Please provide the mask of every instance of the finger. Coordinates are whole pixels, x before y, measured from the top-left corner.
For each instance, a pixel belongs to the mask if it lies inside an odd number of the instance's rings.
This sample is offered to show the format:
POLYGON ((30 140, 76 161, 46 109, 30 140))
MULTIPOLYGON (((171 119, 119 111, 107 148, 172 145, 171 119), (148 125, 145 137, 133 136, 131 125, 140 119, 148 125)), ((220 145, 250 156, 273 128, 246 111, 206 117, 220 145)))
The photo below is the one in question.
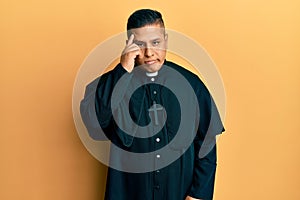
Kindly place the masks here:
POLYGON ((131 34, 127 42, 127 46, 131 45, 132 43, 133 45, 134 34, 131 34))
POLYGON ((134 56, 142 54, 141 53, 141 51, 139 47, 137 46, 131 45, 131 46, 126 48, 122 53, 122 55, 128 54, 131 55, 129 54, 134 55, 136 55, 134 56))
POLYGON ((134 43, 128 46, 124 49, 123 53, 128 53, 134 51, 140 51, 140 47, 139 47, 135 44, 134 43))
POLYGON ((131 52, 135 54, 136 55, 140 55, 141 53, 141 49, 137 46, 132 46, 129 50, 128 52, 131 52))
POLYGON ((126 48, 128 51, 136 50, 140 50, 140 47, 135 44, 133 44, 129 46, 126 48))
POLYGON ((135 59, 137 55, 138 57, 141 53, 140 50, 131 50, 133 51, 129 51, 131 52, 127 55, 132 56, 133 56, 135 59))

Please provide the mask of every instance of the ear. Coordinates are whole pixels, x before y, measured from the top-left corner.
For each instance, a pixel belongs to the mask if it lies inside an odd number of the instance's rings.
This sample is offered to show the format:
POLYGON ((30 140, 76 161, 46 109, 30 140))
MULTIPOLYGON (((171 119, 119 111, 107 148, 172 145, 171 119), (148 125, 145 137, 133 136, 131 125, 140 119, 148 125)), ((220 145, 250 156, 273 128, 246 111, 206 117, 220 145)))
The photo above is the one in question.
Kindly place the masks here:
POLYGON ((168 40, 168 35, 169 34, 165 33, 165 37, 166 43, 168 40))
POLYGON ((168 34, 166 32, 164 38, 165 40, 166 46, 166 50, 168 47, 168 34))

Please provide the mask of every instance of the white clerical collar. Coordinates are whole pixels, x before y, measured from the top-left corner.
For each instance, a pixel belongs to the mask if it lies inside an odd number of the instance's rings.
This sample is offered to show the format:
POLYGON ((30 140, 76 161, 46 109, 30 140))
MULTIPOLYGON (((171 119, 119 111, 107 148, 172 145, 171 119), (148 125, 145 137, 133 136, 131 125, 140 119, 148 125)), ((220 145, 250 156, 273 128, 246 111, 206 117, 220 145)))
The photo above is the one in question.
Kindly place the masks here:
POLYGON ((153 77, 158 75, 158 71, 154 72, 149 73, 151 72, 146 72, 146 75, 149 77, 153 77))

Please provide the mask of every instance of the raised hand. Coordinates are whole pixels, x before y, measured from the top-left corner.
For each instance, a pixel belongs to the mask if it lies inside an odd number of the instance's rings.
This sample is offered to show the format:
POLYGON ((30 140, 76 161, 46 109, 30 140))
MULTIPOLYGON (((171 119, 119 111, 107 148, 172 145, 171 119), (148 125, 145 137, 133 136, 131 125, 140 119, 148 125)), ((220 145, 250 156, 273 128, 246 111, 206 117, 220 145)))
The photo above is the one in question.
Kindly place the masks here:
POLYGON ((123 51, 121 57, 120 62, 123 67, 126 71, 130 73, 133 70, 135 62, 135 58, 141 54, 141 50, 140 47, 133 42, 134 38, 134 36, 135 35, 131 34, 123 51))

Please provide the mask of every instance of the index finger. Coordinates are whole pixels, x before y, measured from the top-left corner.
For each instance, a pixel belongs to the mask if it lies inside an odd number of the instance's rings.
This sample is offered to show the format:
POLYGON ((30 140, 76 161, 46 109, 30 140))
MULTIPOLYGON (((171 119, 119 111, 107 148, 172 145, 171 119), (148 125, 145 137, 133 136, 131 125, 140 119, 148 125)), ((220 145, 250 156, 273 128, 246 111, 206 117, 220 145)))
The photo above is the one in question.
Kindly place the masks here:
POLYGON ((133 43, 134 35, 135 34, 131 34, 127 42, 127 46, 132 44, 133 43))

